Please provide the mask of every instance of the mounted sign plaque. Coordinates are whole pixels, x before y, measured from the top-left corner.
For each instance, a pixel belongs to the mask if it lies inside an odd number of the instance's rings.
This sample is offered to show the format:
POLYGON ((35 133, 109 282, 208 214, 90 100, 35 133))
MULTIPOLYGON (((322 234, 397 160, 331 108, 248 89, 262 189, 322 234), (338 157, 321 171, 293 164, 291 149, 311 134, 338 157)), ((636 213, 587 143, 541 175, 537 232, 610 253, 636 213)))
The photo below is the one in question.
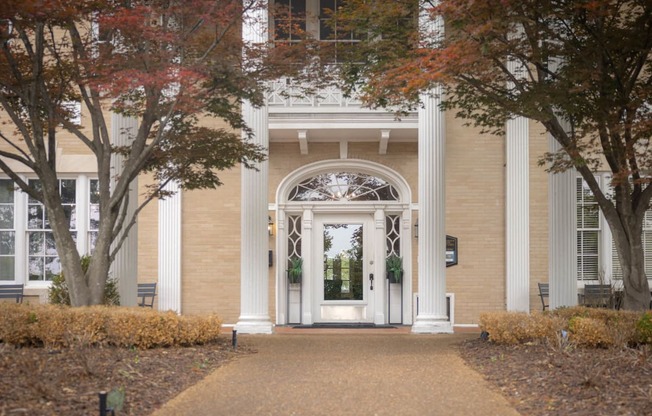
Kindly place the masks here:
POLYGON ((454 266, 458 264, 458 239, 455 237, 447 235, 446 238, 446 267, 454 266))

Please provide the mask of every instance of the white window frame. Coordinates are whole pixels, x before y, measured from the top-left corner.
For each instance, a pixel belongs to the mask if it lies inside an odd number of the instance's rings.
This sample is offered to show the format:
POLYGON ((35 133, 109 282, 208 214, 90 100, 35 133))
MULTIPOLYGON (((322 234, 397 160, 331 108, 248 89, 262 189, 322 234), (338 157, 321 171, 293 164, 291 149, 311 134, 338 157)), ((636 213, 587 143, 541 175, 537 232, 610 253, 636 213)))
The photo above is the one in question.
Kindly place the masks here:
MULTIPOLYGON (((616 286, 622 286, 622 277, 614 277, 614 257, 617 256, 611 230, 600 208, 599 219, 599 228, 600 230, 598 252, 598 267, 599 273, 604 273, 604 284, 610 284, 616 286)), ((595 176, 601 188, 608 196, 612 175, 609 173, 595 173, 595 176)), ((652 282, 652 248, 649 252, 645 252, 646 263, 645 267, 648 280, 652 282)), ((645 215, 651 220, 643 222, 643 232, 648 231, 652 237, 652 206, 645 215)), ((597 280, 581 280, 578 274, 577 284, 579 288, 583 288, 585 284, 594 284, 598 282, 597 280)), ((643 236, 643 244, 645 248, 645 236, 643 236)), ((577 231, 581 230, 578 224, 577 231)), ((652 244, 647 244, 652 247, 652 244)))
MULTIPOLYGON (((29 280, 29 230, 27 226, 29 196, 16 188, 14 192, 14 221, 15 243, 15 280, 0 281, 0 284, 25 284, 27 288, 47 288, 51 285, 51 281, 40 280, 34 281, 29 280)), ((90 197, 90 181, 96 179, 96 174, 60 174, 59 180, 76 180, 76 191, 75 195, 76 207, 75 211, 77 239, 76 246, 80 254, 89 253, 90 197)), ((26 181, 39 179, 34 175, 20 175, 22 179, 26 181)), ((2 175, 1 179, 10 179, 2 175)))
MULTIPOLYGON (((14 185, 13 196, 13 203, 12 201, 13 209, 13 223, 11 228, 4 228, 0 229, 0 231, 5 232, 13 232, 14 236, 14 250, 13 255, 9 254, 1 254, 0 257, 8 257, 13 256, 14 262, 13 279, 0 280, 0 285, 5 284, 15 284, 18 280, 17 268, 16 264, 18 263, 17 254, 18 249, 16 235, 17 237, 17 231, 16 229, 18 205, 17 204, 17 192, 14 185)), ((14 183, 8 178, 4 178, 4 177, 0 180, 7 181, 14 183)), ((9 203, 2 203, 2 205, 9 205, 9 203)))
MULTIPOLYGON (((583 201, 578 200, 578 191, 577 186, 579 181, 581 180, 581 185, 585 185, 585 182, 581 176, 578 176, 576 180, 576 192, 575 196, 577 203, 577 212, 584 206, 595 205, 598 212, 597 227, 591 227, 585 228, 578 222, 576 229, 576 245, 581 232, 597 232, 597 255, 585 254, 581 254, 585 257, 597 257, 597 272, 596 279, 584 278, 583 276, 584 272, 578 267, 578 274, 577 276, 578 282, 595 282, 599 274, 603 272, 601 261, 604 252, 603 247, 608 247, 603 245, 602 239, 603 221, 603 216, 596 201, 595 203, 586 203, 583 201)), ((579 252, 580 248, 578 244, 576 247, 576 264, 578 264, 581 255, 579 252)), ((596 175, 596 180, 598 181, 598 185, 601 186, 602 182, 600 175, 596 175)))

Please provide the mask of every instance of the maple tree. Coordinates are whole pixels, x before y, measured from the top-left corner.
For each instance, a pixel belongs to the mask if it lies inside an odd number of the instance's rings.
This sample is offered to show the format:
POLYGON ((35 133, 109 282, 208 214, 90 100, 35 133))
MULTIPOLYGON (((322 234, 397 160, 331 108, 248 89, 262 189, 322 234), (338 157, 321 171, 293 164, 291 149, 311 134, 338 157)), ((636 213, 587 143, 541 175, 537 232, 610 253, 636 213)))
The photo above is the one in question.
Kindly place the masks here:
POLYGON ((16 187, 44 205, 70 292, 72 304, 77 306, 101 303, 110 266, 135 219, 126 216, 130 183, 142 172, 150 172, 156 180, 137 211, 154 198, 165 197, 164 185, 170 181, 177 181, 182 189, 212 188, 221 184, 218 172, 240 163, 249 168, 265 159, 265 150, 248 140, 252 133, 242 119, 241 104, 246 100, 256 106, 263 104, 264 90, 261 81, 277 75, 265 44, 246 44, 241 35, 242 24, 266 3, 255 0, 149 0, 145 1, 91 0, 5 0, 0 11, 0 119, 0 169, 14 181, 16 187), (70 214, 65 211, 58 185, 57 138, 64 131, 95 157, 99 187, 99 220, 98 233, 88 273, 83 272, 74 238, 70 231, 70 214), (107 125, 112 112, 138 120, 138 129, 129 132, 127 144, 115 145, 107 125), (69 103, 80 101, 87 116, 78 124, 69 103), (38 188, 17 173, 16 165, 26 168, 38 178, 38 188), (117 154, 124 158, 119 175, 112 171, 111 161, 117 154))
POLYGON ((459 0, 420 1, 422 12, 417 24, 404 26, 395 23, 418 2, 349 0, 337 12, 341 25, 349 22, 351 28, 369 33, 368 38, 359 44, 359 54, 341 69, 346 88, 361 93, 367 105, 410 109, 419 104, 419 94, 427 93, 435 85, 445 85, 444 107, 488 132, 501 133, 509 117, 523 116, 541 123, 560 146, 560 151, 544 154, 540 160, 553 173, 575 168, 589 186, 611 230, 622 269, 625 309, 649 309, 651 292, 645 272, 642 226, 652 195, 652 153, 650 149, 652 97, 652 2, 641 0, 459 0), (613 195, 600 188, 593 172, 606 169, 611 170, 613 195), (401 49, 384 32, 398 31, 406 44, 401 49))

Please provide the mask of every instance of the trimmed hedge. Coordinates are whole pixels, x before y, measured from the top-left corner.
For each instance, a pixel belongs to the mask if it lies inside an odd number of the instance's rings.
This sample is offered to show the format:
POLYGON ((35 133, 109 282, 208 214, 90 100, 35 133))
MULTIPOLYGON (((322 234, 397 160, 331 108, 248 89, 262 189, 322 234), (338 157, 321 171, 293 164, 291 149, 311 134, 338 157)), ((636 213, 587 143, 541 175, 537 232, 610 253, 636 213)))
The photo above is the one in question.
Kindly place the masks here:
POLYGON ((480 317, 480 328, 488 333, 490 341, 502 344, 545 343, 555 345, 565 342, 581 347, 592 348, 605 348, 641 344, 652 344, 652 312, 645 313, 628 311, 618 311, 606 309, 579 307, 562 308, 549 312, 528 314, 524 313, 504 312, 483 313, 480 317))
POLYGON ((80 345, 108 345, 145 349, 157 347, 187 346, 207 343, 218 338, 221 330, 221 320, 216 316, 180 316, 171 311, 160 312, 145 308, 131 308, 99 306, 75 308, 56 305, 37 305, 6 303, 0 303, 0 342, 20 346, 30 346, 54 348, 69 347, 80 345))

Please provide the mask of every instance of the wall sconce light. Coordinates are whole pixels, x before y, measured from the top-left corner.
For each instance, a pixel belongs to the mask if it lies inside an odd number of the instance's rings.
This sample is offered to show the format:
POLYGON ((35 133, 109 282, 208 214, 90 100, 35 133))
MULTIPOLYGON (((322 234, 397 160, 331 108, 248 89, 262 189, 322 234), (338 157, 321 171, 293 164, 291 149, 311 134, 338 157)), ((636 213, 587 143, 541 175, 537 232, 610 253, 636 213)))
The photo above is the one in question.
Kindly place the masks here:
POLYGON ((268 216, 268 232, 269 236, 273 236, 274 235, 273 232, 274 224, 271 218, 271 216, 268 216))
POLYGON ((415 221, 414 228, 414 238, 417 239, 418 239, 418 230, 419 224, 418 226, 418 221, 419 220, 415 221))

